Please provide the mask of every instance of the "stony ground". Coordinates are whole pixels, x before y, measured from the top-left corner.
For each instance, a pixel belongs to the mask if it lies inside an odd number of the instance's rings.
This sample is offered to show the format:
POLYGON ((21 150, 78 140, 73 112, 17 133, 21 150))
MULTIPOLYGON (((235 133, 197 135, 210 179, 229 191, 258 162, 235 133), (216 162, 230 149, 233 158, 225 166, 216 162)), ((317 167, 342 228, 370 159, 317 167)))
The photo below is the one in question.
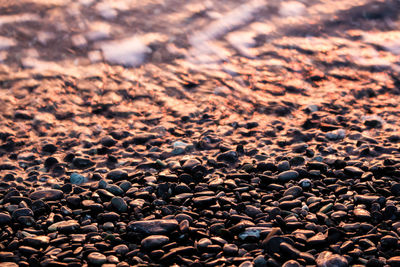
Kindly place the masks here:
POLYGON ((262 1, 210 1, 200 4, 195 1, 149 1, 144 4, 138 1, 54 1, 0 1, 0 248, 0 262, 6 266, 73 266, 92 265, 115 266, 283 266, 400 266, 400 135, 399 131, 400 75, 400 34, 399 1, 285 1, 270 3, 262 1))

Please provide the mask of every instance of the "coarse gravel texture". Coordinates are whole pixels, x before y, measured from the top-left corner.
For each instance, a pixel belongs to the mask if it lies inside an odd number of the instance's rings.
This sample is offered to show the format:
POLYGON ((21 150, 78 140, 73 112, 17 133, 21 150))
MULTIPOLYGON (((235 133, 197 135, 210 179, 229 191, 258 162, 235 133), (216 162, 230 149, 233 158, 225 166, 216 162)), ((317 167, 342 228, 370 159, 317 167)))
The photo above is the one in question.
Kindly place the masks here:
POLYGON ((158 2, 133 8, 104 1, 54 1, 43 4, 33 1, 23 11, 42 11, 42 17, 16 16, 22 7, 17 4, 0 9, 0 37, 4 38, 0 48, 0 262, 6 266, 243 266, 400 266, 400 150, 399 115, 400 92, 398 36, 398 1, 362 1, 337 7, 334 3, 284 1, 278 5, 267 5, 262 1, 232 1, 226 4, 184 6, 180 12, 166 4, 158 6, 158 2), (155 45, 148 34, 133 51, 119 63, 121 54, 108 52, 110 43, 96 44, 98 38, 112 42, 132 37, 123 35, 129 16, 141 10, 148 14, 154 5, 162 9, 147 18, 155 18, 154 27, 137 22, 142 29, 150 29, 173 38, 155 45), (28 23, 30 19, 49 21, 62 13, 61 25, 77 17, 112 25, 116 31, 105 37, 103 32, 87 32, 86 26, 73 31, 50 24, 28 23), (225 59, 211 54, 212 63, 192 56, 204 56, 201 46, 211 42, 229 54, 225 59), (62 44, 47 47, 41 40, 44 30, 58 34, 75 33, 73 38, 56 38, 62 44), (237 41, 251 28, 253 43, 249 46, 237 41), (42 60, 30 65, 25 59, 37 49, 42 60), (100 51, 103 59, 94 62, 87 53, 94 49, 100 51), (26 48, 30 34, 38 34, 38 41, 26 48), (261 34, 270 24, 278 26, 271 34, 261 34), (173 32, 187 21, 186 33, 173 32), (167 16, 174 28, 161 24, 167 16), (78 34, 93 38, 86 44, 78 34), (220 14, 232 25, 223 26, 220 14), (200 28, 204 29, 190 38, 189 33, 200 28), (72 52, 61 59, 64 49, 72 52), (179 44, 181 50, 170 48, 179 44), (351 16, 353 24, 346 24, 351 16), (66 6, 70 12, 61 12, 66 6))

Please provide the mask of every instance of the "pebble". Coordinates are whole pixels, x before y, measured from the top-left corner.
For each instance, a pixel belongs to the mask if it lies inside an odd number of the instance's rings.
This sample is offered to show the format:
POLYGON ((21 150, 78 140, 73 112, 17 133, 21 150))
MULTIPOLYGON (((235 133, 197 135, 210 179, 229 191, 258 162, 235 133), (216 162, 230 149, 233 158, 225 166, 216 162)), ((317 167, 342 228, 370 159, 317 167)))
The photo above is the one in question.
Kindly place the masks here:
POLYGON ((287 182, 292 180, 296 180, 299 176, 299 173, 296 171, 292 170, 288 170, 283 172, 278 175, 278 181, 283 182, 287 182))
POLYGON ((324 251, 320 253, 317 258, 316 261, 318 267, 329 267, 333 266, 338 267, 345 267, 349 266, 348 262, 346 258, 342 256, 337 254, 333 254, 332 252, 328 251, 324 251))
POLYGON ((0 225, 5 225, 10 224, 11 220, 11 216, 5 213, 0 213, 0 225))
POLYGON ((125 200, 123 198, 119 197, 114 197, 111 199, 111 203, 114 208, 119 212, 126 212, 128 209, 128 207, 125 200))
POLYGON ((233 151, 228 151, 223 153, 222 153, 217 156, 217 161, 224 161, 232 163, 236 162, 238 160, 238 156, 237 152, 233 151))
POLYGON ((361 177, 364 172, 364 171, 357 167, 353 166, 348 166, 344 168, 344 172, 349 175, 353 177, 357 177, 357 178, 361 177))
POLYGON ((114 251, 119 255, 124 255, 129 252, 129 250, 128 246, 124 244, 121 244, 116 246, 113 248, 113 252, 114 251))
POLYGON ((106 256, 98 252, 93 252, 89 254, 87 258, 89 263, 96 265, 100 265, 104 264, 107 260, 106 256))
POLYGON ((370 212, 364 209, 359 208, 355 208, 353 213, 354 213, 355 218, 356 218, 363 221, 367 221, 371 219, 371 215, 370 212))
POLYGON ((283 196, 294 196, 292 197, 296 198, 301 195, 302 191, 303 191, 301 187, 299 186, 291 186, 291 187, 284 191, 283 196))
POLYGON ((143 249, 148 250, 153 250, 161 247, 169 242, 169 237, 168 237, 164 235, 152 235, 145 238, 141 241, 141 245, 143 249))
POLYGON ((224 244, 223 249, 224 254, 228 256, 233 256, 237 255, 239 249, 237 245, 233 244, 224 244))
POLYGON ((178 223, 176 220, 172 219, 155 219, 157 220, 138 221, 130 222, 128 225, 128 229, 131 231, 143 234, 154 235, 160 235, 167 234, 173 231, 178 228, 178 223))
POLYGON ((86 182, 86 178, 84 176, 77 173, 72 173, 70 176, 70 180, 71 184, 75 184, 79 185, 84 183, 86 182))
POLYGON ((39 190, 34 192, 30 194, 29 198, 33 199, 34 200, 40 199, 41 200, 53 201, 62 199, 64 196, 64 195, 63 191, 56 189, 47 189, 45 190, 39 190))
POLYGON ((111 180, 116 181, 126 180, 128 177, 128 173, 126 171, 122 170, 112 170, 114 171, 110 171, 107 175, 106 178, 111 180))

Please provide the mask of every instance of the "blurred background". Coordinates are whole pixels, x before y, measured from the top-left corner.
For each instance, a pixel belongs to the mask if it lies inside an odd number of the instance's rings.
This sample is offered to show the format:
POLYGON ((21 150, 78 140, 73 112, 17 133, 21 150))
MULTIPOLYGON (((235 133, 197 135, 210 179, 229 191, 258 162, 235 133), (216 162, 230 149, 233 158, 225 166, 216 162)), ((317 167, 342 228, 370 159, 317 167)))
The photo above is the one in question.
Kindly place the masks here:
POLYGON ((99 0, 0 0, 0 63, 12 68, 37 69, 56 69, 61 70, 69 66, 82 66, 100 63, 130 67, 139 67, 147 63, 177 63, 198 68, 220 68, 231 62, 237 56, 250 59, 268 55, 275 61, 282 60, 285 56, 278 48, 291 49, 311 53, 332 51, 327 56, 326 61, 330 61, 333 55, 337 63, 350 61, 360 66, 386 67, 394 64, 398 67, 400 48, 400 0, 325 0, 279 1, 253 0, 249 1, 239 0, 99 0))

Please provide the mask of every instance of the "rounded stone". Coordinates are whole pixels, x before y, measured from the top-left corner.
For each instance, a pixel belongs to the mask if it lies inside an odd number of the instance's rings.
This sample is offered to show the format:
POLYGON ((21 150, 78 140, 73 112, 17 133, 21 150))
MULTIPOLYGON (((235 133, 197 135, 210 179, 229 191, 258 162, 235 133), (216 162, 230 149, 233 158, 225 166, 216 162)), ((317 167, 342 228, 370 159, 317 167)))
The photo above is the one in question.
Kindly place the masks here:
POLYGON ((89 262, 95 265, 101 265, 105 263, 107 259, 106 256, 100 253, 96 252, 93 252, 89 254, 87 259, 88 259, 89 262))
POLYGON ((112 205, 117 211, 121 212, 125 212, 129 209, 128 208, 127 204, 123 198, 119 197, 114 197, 111 199, 111 203, 112 205))
POLYGON ((148 237, 147 237, 141 241, 141 245, 143 249, 148 250, 152 250, 160 247, 169 242, 169 237, 162 235, 153 235, 148 237))
POLYGON ((5 213, 0 213, 0 225, 6 225, 10 223, 11 221, 11 216, 5 213))
POLYGON ((84 176, 77 173, 72 173, 70 176, 70 182, 71 184, 75 184, 79 185, 84 183, 85 181, 86 183, 86 178, 84 176))
POLYGON ((288 170, 283 172, 278 175, 278 181, 284 182, 288 182, 288 181, 297 179, 299 177, 299 173, 296 171, 292 170, 288 170))

